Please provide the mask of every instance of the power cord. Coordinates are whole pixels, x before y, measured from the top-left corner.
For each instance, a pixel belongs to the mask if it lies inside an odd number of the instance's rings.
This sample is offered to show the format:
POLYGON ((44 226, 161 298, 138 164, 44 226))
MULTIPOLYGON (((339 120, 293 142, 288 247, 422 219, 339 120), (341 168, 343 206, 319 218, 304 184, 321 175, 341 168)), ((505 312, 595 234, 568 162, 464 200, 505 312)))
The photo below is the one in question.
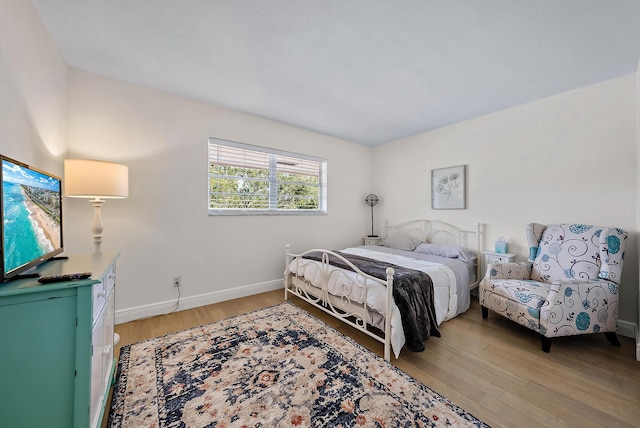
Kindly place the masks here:
POLYGON ((177 299, 175 308, 167 314, 175 313, 178 310, 180 302, 181 296, 181 290, 180 292, 181 287, 179 286, 177 287, 176 287, 178 291, 178 299, 177 299))

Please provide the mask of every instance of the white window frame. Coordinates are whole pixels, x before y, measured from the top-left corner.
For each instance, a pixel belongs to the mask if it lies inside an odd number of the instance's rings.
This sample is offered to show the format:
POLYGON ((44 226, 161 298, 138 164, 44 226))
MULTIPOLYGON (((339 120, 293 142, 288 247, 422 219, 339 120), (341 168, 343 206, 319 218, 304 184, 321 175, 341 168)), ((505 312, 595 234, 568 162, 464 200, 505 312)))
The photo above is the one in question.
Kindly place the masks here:
POLYGON ((208 141, 208 162, 207 167, 209 181, 207 186, 208 190, 208 215, 218 215, 321 215, 327 213, 327 163, 326 159, 312 156, 242 143, 210 137, 208 141), (269 203, 270 207, 267 209, 253 208, 210 208, 211 195, 210 193, 211 189, 210 183, 215 174, 210 173, 210 164, 216 160, 211 157, 211 149, 212 145, 217 145, 243 149, 245 150, 267 154, 269 155, 269 203), (287 158, 317 162, 318 166, 319 189, 318 202, 319 207, 316 209, 282 209, 277 207, 277 198, 278 184, 275 173, 276 169, 276 156, 286 156, 287 158))

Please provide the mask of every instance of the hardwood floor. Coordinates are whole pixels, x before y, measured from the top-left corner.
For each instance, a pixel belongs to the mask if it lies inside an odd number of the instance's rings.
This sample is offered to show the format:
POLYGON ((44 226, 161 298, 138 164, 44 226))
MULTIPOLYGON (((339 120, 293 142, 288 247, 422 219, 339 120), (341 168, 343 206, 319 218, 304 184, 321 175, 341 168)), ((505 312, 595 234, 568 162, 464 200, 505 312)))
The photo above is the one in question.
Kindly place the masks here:
MULTIPOLYGON (((640 362, 635 360, 635 341, 620 336, 621 347, 610 346, 604 335, 587 335, 555 339, 548 355, 540 350, 540 337, 533 332, 490 311, 488 320, 482 320, 477 300, 472 298, 472 306, 467 312, 441 325, 442 338, 429 338, 424 352, 414 353, 403 350, 399 359, 391 358, 393 364, 493 427, 640 427, 640 362)), ((116 356, 120 346, 222 319, 282 302, 284 291, 278 290, 249 297, 117 325, 116 330, 121 337, 116 356)), ((381 356, 383 345, 345 325, 294 297, 292 301, 381 356)))

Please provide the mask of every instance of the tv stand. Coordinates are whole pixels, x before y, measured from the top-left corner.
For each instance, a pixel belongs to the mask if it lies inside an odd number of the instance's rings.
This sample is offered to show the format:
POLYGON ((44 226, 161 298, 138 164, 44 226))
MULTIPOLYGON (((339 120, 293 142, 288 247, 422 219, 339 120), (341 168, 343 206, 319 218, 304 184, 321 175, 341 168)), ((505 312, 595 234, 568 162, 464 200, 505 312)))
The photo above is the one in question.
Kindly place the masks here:
POLYGON ((34 278, 24 278, 0 284, 0 335, 3 345, 0 356, 0 425, 8 427, 100 428, 115 367, 113 347, 114 333, 114 312, 117 253, 71 255, 64 259, 41 264, 38 269, 43 276, 53 276, 79 272, 94 272, 91 278, 55 283, 41 284, 34 278))
MULTIPOLYGON (((4 280, 6 282, 23 279, 37 278, 41 277, 41 274, 37 272, 31 273, 25 273, 19 274, 4 280)), ((54 256, 44 261, 36 267, 44 266, 43 265, 51 261, 69 260, 69 256, 54 256)), ((33 268, 29 270, 36 269, 33 268)))
POLYGON ((10 281, 18 280, 22 279, 39 278, 41 275, 38 273, 29 273, 27 274, 19 274, 12 277, 6 280, 7 282, 10 281))

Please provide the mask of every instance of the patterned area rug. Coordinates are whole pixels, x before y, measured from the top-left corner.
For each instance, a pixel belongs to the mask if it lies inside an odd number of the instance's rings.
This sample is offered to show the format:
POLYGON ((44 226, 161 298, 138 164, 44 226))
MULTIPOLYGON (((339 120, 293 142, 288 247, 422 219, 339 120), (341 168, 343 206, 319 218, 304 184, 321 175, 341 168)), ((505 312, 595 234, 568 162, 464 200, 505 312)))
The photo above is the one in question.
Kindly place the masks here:
POLYGON ((109 419, 109 427, 339 427, 363 426, 380 427, 466 426, 487 427, 484 423, 305 311, 290 303, 283 304, 124 347, 121 351, 109 419))

